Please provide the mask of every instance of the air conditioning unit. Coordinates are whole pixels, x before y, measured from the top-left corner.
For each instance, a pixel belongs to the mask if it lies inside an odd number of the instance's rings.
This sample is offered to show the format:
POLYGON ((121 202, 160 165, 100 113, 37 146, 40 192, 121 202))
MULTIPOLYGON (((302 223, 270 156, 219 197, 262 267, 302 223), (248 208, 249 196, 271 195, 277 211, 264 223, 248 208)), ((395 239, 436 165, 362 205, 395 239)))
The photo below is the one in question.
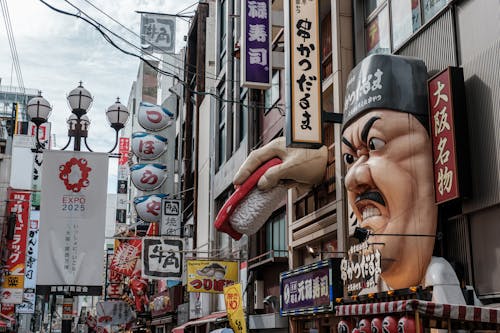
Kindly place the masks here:
POLYGON ((255 280, 254 283, 254 309, 264 309, 264 302, 263 304, 264 296, 264 281, 262 280, 255 280))

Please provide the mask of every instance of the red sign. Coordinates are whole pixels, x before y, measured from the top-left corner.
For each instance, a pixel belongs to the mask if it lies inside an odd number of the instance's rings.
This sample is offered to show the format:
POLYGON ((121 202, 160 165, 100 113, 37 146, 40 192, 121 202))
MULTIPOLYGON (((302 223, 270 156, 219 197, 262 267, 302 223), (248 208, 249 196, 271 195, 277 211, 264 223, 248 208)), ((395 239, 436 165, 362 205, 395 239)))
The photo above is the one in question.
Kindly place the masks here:
POLYGON ((24 275, 26 254, 27 236, 29 226, 30 204, 30 192, 10 191, 9 200, 7 206, 7 213, 15 215, 15 230, 13 238, 6 243, 9 250, 9 255, 7 260, 6 267, 9 271, 11 275, 24 275))
POLYGON ((136 265, 136 262, 139 258, 141 254, 142 242, 139 238, 125 242, 121 243, 115 251, 116 251, 114 255, 109 268, 113 271, 128 276, 132 276, 136 265))
POLYGON ((451 68, 448 68, 435 76, 428 81, 431 134, 433 149, 435 199, 437 204, 452 200, 461 196, 459 192, 456 143, 454 120, 453 84, 451 68))
POLYGON ((128 155, 130 148, 130 138, 122 137, 120 137, 119 142, 119 151, 120 157, 118 163, 120 165, 126 165, 128 162, 128 155))

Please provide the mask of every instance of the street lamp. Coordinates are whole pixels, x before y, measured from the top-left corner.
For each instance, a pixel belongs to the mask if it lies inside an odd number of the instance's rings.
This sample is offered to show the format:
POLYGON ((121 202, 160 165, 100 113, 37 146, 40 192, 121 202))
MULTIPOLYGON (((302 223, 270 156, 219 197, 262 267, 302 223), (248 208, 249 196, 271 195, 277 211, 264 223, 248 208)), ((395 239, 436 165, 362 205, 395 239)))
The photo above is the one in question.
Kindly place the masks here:
MULTIPOLYGON (((81 80, 79 86, 72 90, 67 97, 68 103, 72 112, 67 121, 68 127, 68 143, 61 149, 64 150, 69 146, 72 138, 74 139, 74 151, 81 151, 81 139, 84 138, 84 143, 87 149, 92 152, 93 150, 88 146, 87 141, 88 129, 90 125, 90 120, 86 114, 93 101, 92 96, 89 91, 82 86, 81 80)), ((38 130, 41 125, 47 121, 52 109, 48 101, 41 96, 41 91, 38 96, 32 99, 28 102, 27 109, 27 113, 31 120, 36 126, 37 151, 39 150, 40 144, 38 134, 38 130)), ((115 142, 113 147, 108 153, 113 152, 118 144, 118 131, 123 128, 127 121, 129 116, 129 110, 118 100, 106 110, 106 114, 111 127, 115 130, 115 142)))
MULTIPOLYGON (((72 138, 74 142, 74 151, 80 151, 82 138, 87 149, 92 152, 87 143, 88 129, 90 125, 90 120, 87 113, 93 101, 92 94, 82 86, 81 80, 79 86, 72 90, 67 96, 67 100, 72 113, 67 120, 68 130, 68 143, 61 149, 64 150, 70 145, 72 138)), ((48 120, 52 108, 47 100, 42 97, 41 92, 37 96, 29 101, 27 107, 27 113, 32 122, 36 125, 36 152, 40 152, 41 146, 39 138, 39 127, 48 120)), ((118 142, 118 131, 123 128, 127 121, 129 116, 129 111, 117 98, 116 102, 106 110, 106 114, 111 127, 115 130, 115 142, 113 147, 108 153, 113 152, 117 146, 118 142)), ((62 332, 67 333, 71 332, 72 324, 72 320, 63 319, 62 326, 62 332)), ((65 303, 72 304, 73 296, 72 291, 65 294, 65 303)))

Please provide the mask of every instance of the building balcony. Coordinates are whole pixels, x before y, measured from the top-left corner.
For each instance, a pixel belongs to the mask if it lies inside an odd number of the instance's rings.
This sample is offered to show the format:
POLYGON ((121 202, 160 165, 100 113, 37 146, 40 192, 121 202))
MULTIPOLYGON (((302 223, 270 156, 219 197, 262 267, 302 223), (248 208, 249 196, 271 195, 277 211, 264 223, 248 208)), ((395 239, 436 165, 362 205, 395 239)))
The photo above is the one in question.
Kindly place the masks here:
POLYGON ((251 269, 259 268, 273 263, 288 263, 288 250, 271 250, 255 257, 248 259, 248 268, 251 269))

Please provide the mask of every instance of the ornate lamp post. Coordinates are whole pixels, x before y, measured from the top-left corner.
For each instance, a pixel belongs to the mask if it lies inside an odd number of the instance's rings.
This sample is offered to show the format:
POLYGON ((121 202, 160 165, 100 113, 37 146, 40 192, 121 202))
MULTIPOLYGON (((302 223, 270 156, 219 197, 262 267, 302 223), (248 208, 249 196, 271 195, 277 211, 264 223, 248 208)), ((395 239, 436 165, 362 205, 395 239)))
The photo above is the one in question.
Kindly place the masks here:
MULTIPOLYGON (((68 94, 67 98, 69 106, 72 112, 67 121, 68 127, 68 143, 61 149, 64 150, 70 145, 72 138, 74 142, 73 151, 80 151, 82 138, 87 149, 91 152, 93 151, 87 144, 88 129, 90 125, 90 120, 87 113, 93 101, 92 94, 82 86, 82 81, 79 85, 68 94)), ((27 109, 27 113, 31 120, 36 126, 36 151, 39 152, 41 147, 39 139, 39 127, 48 120, 52 108, 47 100, 42 97, 39 91, 39 95, 28 102, 27 109)), ((118 142, 118 131, 123 128, 129 117, 129 111, 117 98, 116 102, 107 109, 106 114, 111 127, 115 130, 115 142, 113 147, 108 153, 113 152, 117 146, 118 142)), ((68 319, 63 319, 62 330, 63 333, 70 333, 72 328, 72 320, 68 319)), ((72 307, 72 297, 74 296, 70 291, 65 294, 65 303, 68 307, 72 307)))
MULTIPOLYGON (((82 81, 79 85, 68 94, 67 99, 72 112, 67 122, 68 126, 68 143, 61 149, 64 150, 70 145, 72 138, 74 141, 73 151, 80 151, 82 138, 87 149, 92 152, 87 143, 87 138, 90 121, 86 114, 93 101, 92 96, 89 91, 82 86, 82 81)), ((27 113, 31 120, 37 127, 36 135, 37 143, 37 152, 40 147, 38 135, 38 128, 48 120, 52 108, 47 100, 42 97, 40 91, 38 96, 32 99, 28 102, 27 109, 27 113)), ((111 127, 115 130, 115 142, 113 147, 109 152, 113 152, 118 143, 118 131, 123 128, 127 121, 129 116, 129 110, 118 100, 106 110, 106 114, 111 127)))

